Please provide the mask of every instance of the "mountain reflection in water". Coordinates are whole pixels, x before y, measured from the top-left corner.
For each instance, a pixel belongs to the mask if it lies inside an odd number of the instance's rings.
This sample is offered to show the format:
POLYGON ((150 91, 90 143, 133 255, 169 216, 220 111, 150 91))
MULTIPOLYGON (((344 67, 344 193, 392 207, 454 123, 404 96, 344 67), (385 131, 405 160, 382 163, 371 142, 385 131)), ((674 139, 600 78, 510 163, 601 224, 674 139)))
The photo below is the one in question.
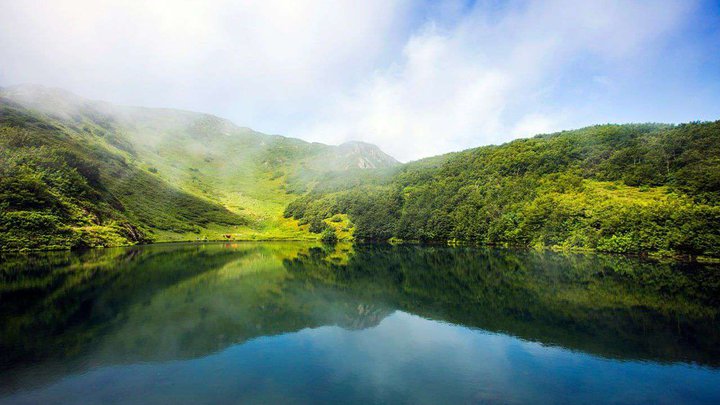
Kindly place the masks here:
POLYGON ((242 243, 234 244, 179 244, 3 257, 0 274, 0 402, 76 402, 128 401, 163 402, 175 397, 192 401, 260 401, 434 402, 451 399, 466 402, 535 402, 541 394, 549 402, 562 402, 583 394, 587 400, 608 400, 609 391, 621 402, 672 400, 699 402, 720 400, 720 324, 720 266, 685 263, 666 263, 615 256, 562 254, 475 248, 365 245, 326 247, 295 243, 242 243), (206 392, 209 376, 214 376, 215 391, 206 392), (499 379, 506 368, 507 387, 499 379))

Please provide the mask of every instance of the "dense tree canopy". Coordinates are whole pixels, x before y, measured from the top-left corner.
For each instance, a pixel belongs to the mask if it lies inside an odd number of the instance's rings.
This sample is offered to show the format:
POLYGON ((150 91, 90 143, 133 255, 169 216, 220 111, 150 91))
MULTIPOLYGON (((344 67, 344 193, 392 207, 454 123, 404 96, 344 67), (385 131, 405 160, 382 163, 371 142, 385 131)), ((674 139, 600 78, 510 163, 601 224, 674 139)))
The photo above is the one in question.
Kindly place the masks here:
POLYGON ((481 243, 556 247, 626 253, 656 252, 666 254, 720 255, 720 126, 719 122, 693 123, 674 126, 657 124, 605 125, 523 139, 498 146, 488 146, 414 162, 390 172, 377 173, 374 179, 358 186, 351 180, 343 187, 342 175, 329 179, 287 206, 286 215, 310 221, 326 218, 337 213, 347 213, 356 226, 355 237, 362 239, 385 240, 392 238, 425 241, 457 240, 481 243))

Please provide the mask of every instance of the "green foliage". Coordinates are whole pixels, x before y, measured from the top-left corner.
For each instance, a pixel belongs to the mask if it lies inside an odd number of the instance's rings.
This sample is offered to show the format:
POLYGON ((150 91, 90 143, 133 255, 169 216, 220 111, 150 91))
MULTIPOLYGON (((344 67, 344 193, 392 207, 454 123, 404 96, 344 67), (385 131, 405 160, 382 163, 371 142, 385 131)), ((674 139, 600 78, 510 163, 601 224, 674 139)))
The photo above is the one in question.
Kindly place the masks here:
POLYGON ((52 252, 29 255, 3 254, 0 261, 0 350, 4 355, 2 367, 46 367, 55 364, 100 366, 97 362, 83 361, 83 356, 112 346, 115 356, 94 357, 111 366, 122 357, 158 361, 205 356, 227 346, 263 336, 273 336, 328 324, 353 329, 374 326, 396 310, 477 329, 508 334, 530 341, 581 351, 601 357, 664 363, 684 362, 713 367, 720 365, 720 274, 718 265, 637 259, 611 255, 562 254, 524 250, 402 246, 355 245, 350 252, 343 252, 343 245, 319 248, 304 244, 242 243, 229 248, 224 244, 189 245, 173 244, 75 252, 52 252))
POLYGON ((378 174, 365 185, 348 184, 344 187, 332 177, 317 185, 313 191, 289 204, 284 214, 299 219, 325 219, 339 213, 347 213, 356 225, 355 236, 360 239, 387 240, 391 238, 425 241, 463 240, 475 243, 550 247, 558 249, 594 250, 621 253, 669 252, 697 255, 720 256, 720 125, 720 121, 673 126, 653 124, 631 125, 604 125, 514 141, 504 145, 484 147, 410 163, 390 174, 378 174))
POLYGON ((253 132, 213 116, 175 111, 104 106, 96 109, 94 103, 62 94, 38 94, 37 104, 21 105, 0 90, 0 250, 64 248, 137 243, 152 240, 194 240, 231 234, 240 239, 267 238, 316 238, 331 226, 342 240, 466 241, 476 243, 633 253, 720 255, 720 123, 602 125, 547 135, 430 158, 400 166, 371 145, 353 143, 335 147, 253 132), (379 166, 377 170, 359 170, 357 161, 379 166))
MULTIPOLYGON (((219 223, 236 225, 244 223, 242 219, 218 205, 173 188, 156 177, 128 164, 124 155, 102 142, 93 142, 58 124, 41 126, 35 125, 12 125, 29 116, 20 109, 13 109, 1 103, 6 114, 11 111, 13 120, 7 121, 7 115, 0 115, 0 250, 51 249, 63 249, 132 244, 149 240, 148 228, 189 231, 197 229, 197 224, 219 223)), ((42 122, 40 117, 34 116, 31 123, 42 122)))
POLYGON ((317 218, 313 218, 309 223, 309 231, 313 233, 321 233, 328 230, 328 226, 322 220, 317 218))
MULTIPOLYGON (((27 85, 18 91, 0 89, 0 127, 3 131, 5 159, 18 158, 23 169, 6 175, 0 197, 0 204, 24 205, 23 210, 37 212, 49 209, 57 218, 58 228, 80 236, 78 246, 113 243, 118 239, 90 240, 86 232, 79 231, 90 226, 107 226, 108 232, 114 232, 109 223, 129 224, 143 234, 142 240, 196 240, 201 238, 218 239, 229 233, 238 239, 318 239, 295 221, 283 217, 283 211, 291 198, 288 193, 303 193, 328 173, 362 172, 356 168, 359 162, 380 167, 392 167, 398 163, 371 145, 357 143, 340 146, 332 146, 258 133, 210 115, 181 111, 115 106, 83 99, 63 91, 27 85), (37 168, 35 160, 46 159, 37 168), (65 214, 55 212, 62 208, 65 214)), ((0 249, 39 249, 52 247, 41 241, 33 242, 28 238, 30 230, 15 229, 18 241, 8 244, 0 243, 0 249)), ((65 248, 77 245, 63 233, 64 243, 51 246, 65 248)), ((320 233, 325 227, 321 219, 313 222, 313 231, 320 233)), ((360 181, 362 174, 352 174, 360 181)))
POLYGON ((330 228, 326 228, 323 232, 322 230, 321 239, 321 241, 326 244, 335 244, 338 242, 338 238, 336 233, 334 229, 330 228))

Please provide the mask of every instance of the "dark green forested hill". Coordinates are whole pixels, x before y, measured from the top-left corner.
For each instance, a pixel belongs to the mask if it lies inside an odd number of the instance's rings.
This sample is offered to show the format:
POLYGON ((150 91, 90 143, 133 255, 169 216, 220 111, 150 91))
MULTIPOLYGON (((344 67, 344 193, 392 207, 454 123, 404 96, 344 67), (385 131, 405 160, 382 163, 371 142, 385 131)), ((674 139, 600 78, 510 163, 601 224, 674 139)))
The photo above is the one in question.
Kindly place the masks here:
POLYGON ((361 174, 354 177, 329 175, 309 193, 291 203, 285 211, 285 215, 322 226, 321 220, 345 212, 355 224, 355 238, 379 240, 397 238, 405 240, 438 241, 456 240, 483 243, 594 250, 627 253, 655 252, 663 254, 686 254, 720 256, 720 121, 672 126, 659 124, 603 125, 513 141, 504 145, 483 147, 414 162, 388 171, 361 174))
POLYGON ((304 193, 320 174, 329 171, 348 171, 397 165, 396 161, 371 144, 355 143, 333 146, 259 133, 214 116, 183 111, 119 106, 85 99, 64 91, 37 86, 21 86, 0 90, 0 250, 45 249, 119 245, 150 241, 217 239, 318 239, 316 235, 307 232, 308 226, 283 217, 283 210, 294 193, 304 193))

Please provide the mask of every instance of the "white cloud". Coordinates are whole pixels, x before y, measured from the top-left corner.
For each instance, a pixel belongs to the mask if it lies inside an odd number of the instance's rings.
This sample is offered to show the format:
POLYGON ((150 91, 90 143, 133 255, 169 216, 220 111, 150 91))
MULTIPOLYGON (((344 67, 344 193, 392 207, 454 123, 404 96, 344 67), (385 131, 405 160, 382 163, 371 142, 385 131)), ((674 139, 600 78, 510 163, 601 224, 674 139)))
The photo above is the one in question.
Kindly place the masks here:
POLYGON ((623 87, 646 71, 649 64, 660 65, 664 40, 681 29, 696 6, 695 1, 602 1, 540 0, 468 3, 454 0, 439 3, 404 0, 333 1, 327 0, 170 1, 70 0, 53 2, 0 0, 0 85, 31 82, 67 88, 82 95, 121 103, 183 108, 214 113, 262 131, 333 143, 356 139, 374 142, 402 161, 553 130, 612 120, 594 105, 595 99, 623 87))
POLYGON ((400 42, 393 44, 394 33, 404 28, 408 5, 406 0, 373 0, 361 2, 326 0, 173 1, 77 0, 49 2, 0 0, 0 84, 32 82, 68 88, 82 95, 127 103, 195 109, 226 115, 242 124, 285 122, 296 114, 306 115, 319 100, 338 91, 376 67, 400 42))
POLYGON ((433 20, 412 37, 404 47, 402 59, 338 100, 329 120, 304 128, 303 135, 332 142, 342 138, 356 138, 378 143, 394 156, 404 160, 491 143, 498 143, 517 137, 556 130, 572 124, 565 106, 558 108, 546 104, 561 77, 571 71, 580 58, 591 58, 613 70, 616 64, 630 63, 644 57, 655 41, 678 26, 690 8, 688 2, 666 2, 662 8, 653 2, 615 2, 538 1, 511 5, 491 18, 487 9, 480 5, 451 26, 439 28, 433 20))
POLYGON ((527 137, 538 134, 551 133, 562 129, 558 123, 557 119, 538 113, 531 113, 522 117, 514 126, 511 133, 514 137, 527 137))

